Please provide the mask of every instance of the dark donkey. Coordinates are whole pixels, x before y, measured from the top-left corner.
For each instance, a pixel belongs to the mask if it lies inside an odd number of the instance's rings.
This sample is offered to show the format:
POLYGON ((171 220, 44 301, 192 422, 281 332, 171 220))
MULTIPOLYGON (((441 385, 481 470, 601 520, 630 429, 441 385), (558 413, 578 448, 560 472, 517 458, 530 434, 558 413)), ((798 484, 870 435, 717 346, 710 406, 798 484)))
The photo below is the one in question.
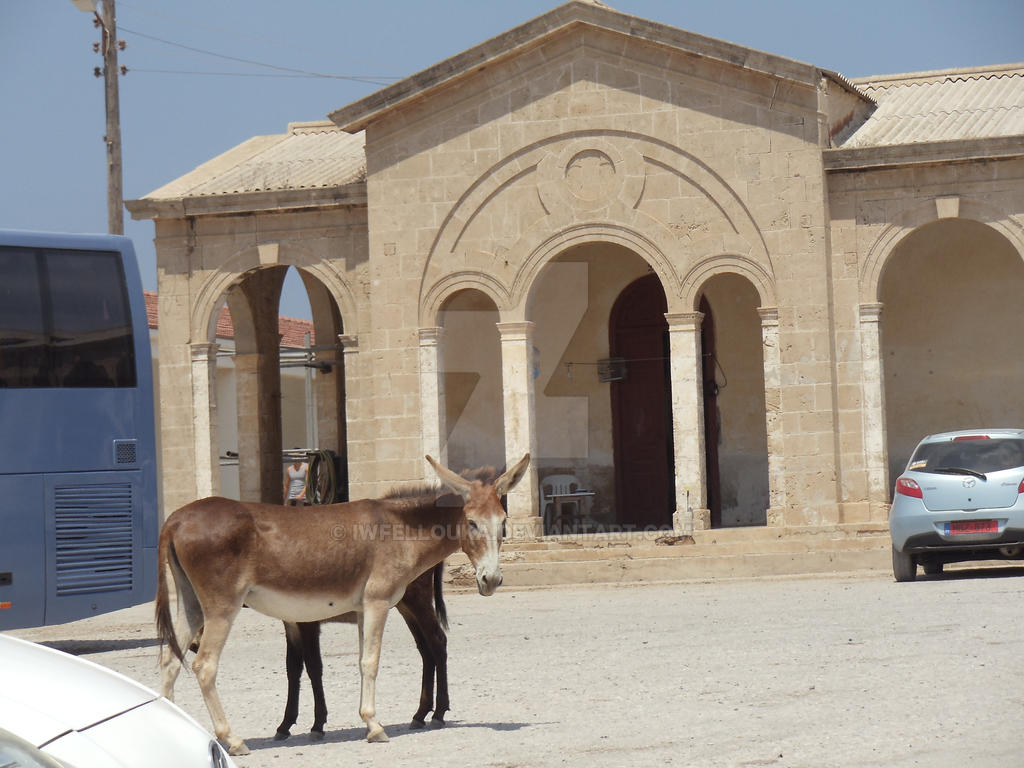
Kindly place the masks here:
MULTIPOLYGON (((449 709, 447 678, 447 620, 442 583, 444 564, 440 563, 422 574, 409 584, 402 599, 396 607, 409 628, 422 660, 422 676, 419 706, 411 721, 410 729, 424 728, 426 715, 433 709, 433 723, 444 726, 444 715, 449 709), (434 689, 435 671, 437 683, 437 699, 434 705, 434 689)), ((275 734, 276 741, 286 739, 297 720, 302 671, 304 666, 309 677, 314 697, 314 723, 310 732, 313 739, 322 739, 328 712, 323 687, 323 664, 320 646, 321 622, 285 623, 288 691, 284 717, 275 734)), ((354 612, 327 620, 331 622, 358 623, 354 612)))
POLYGON ((383 631, 388 611, 401 600, 408 584, 461 548, 475 567, 478 591, 490 596, 502 583, 499 555, 507 516, 499 500, 527 472, 529 453, 492 484, 467 479, 426 457, 444 484, 463 498, 460 506, 438 492, 415 499, 374 499, 298 509, 215 497, 196 501, 174 512, 163 525, 158 548, 157 630, 162 643, 161 660, 162 694, 170 700, 183 658, 182 652, 204 628, 193 667, 216 732, 232 754, 248 754, 244 741, 232 732, 215 688, 219 659, 231 627, 243 603, 260 612, 287 622, 316 622, 351 612, 357 613, 360 636, 361 717, 366 724, 368 741, 384 741, 388 738, 376 715, 375 688, 383 631), (170 567, 178 594, 178 621, 171 618, 167 572, 170 567))

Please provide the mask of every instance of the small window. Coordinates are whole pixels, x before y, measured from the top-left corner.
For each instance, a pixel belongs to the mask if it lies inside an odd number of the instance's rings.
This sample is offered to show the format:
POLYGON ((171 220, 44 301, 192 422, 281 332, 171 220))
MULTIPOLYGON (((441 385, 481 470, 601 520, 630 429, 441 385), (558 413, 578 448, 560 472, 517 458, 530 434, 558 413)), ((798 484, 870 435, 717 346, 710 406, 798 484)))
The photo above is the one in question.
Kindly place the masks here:
POLYGON ((0 387, 136 387, 136 370, 130 310, 121 259, 117 252, 0 248, 0 387))

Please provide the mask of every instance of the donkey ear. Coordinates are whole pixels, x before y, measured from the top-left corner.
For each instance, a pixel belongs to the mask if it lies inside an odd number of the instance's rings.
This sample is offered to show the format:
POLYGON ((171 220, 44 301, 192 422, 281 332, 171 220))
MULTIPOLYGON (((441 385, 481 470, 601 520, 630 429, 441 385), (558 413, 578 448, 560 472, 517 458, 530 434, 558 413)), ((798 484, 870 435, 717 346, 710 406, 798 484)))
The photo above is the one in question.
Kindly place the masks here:
POLYGON ((437 474, 441 481, 453 491, 462 496, 464 500, 468 500, 471 487, 471 482, 439 463, 429 455, 425 457, 437 474))
POLYGON ((530 462, 530 454, 526 453, 524 457, 513 467, 500 476, 494 483, 495 489, 499 497, 504 495, 521 480, 525 474, 530 462))

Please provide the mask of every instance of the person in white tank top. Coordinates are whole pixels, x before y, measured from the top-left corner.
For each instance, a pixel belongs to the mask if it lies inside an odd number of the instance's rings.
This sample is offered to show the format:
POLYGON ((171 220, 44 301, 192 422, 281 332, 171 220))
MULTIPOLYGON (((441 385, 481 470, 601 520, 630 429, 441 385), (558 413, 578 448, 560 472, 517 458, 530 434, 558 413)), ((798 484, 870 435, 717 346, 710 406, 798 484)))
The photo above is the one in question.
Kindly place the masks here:
POLYGON ((284 489, 285 505, 302 506, 307 504, 305 496, 308 465, 297 458, 294 463, 287 468, 284 489))

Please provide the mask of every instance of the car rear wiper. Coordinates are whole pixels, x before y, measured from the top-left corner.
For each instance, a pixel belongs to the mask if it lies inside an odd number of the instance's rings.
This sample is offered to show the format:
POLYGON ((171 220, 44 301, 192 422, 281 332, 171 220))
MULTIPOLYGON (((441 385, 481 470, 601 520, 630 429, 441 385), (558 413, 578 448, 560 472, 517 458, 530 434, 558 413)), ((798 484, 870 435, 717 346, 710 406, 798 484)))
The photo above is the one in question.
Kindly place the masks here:
POLYGON ((987 480, 987 476, 983 473, 971 469, 958 467, 943 467, 930 470, 931 472, 945 474, 968 475, 974 476, 983 480, 987 480))

